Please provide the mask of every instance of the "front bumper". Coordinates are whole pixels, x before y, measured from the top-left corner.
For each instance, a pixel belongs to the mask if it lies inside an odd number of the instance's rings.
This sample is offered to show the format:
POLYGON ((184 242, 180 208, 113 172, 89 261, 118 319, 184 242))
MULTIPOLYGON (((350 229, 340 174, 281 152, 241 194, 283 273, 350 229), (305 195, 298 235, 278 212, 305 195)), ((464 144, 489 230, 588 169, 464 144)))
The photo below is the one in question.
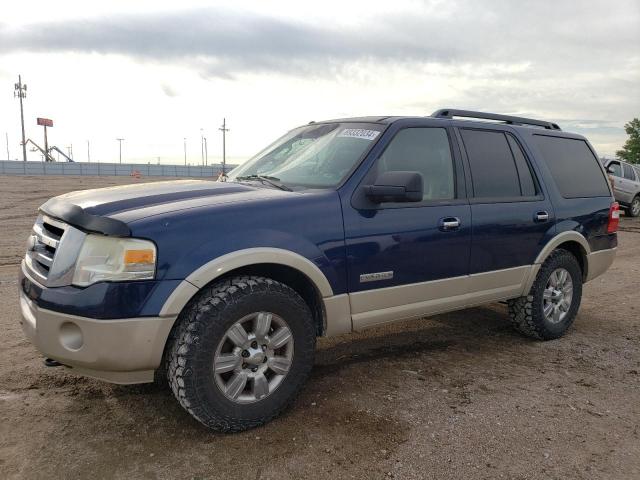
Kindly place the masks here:
POLYGON ((99 320, 62 313, 40 308, 21 291, 20 293, 21 323, 24 333, 43 355, 59 362, 70 368, 76 373, 115 383, 126 384, 151 382, 154 378, 154 372, 160 365, 165 343, 176 317, 150 317, 108 320, 99 320))

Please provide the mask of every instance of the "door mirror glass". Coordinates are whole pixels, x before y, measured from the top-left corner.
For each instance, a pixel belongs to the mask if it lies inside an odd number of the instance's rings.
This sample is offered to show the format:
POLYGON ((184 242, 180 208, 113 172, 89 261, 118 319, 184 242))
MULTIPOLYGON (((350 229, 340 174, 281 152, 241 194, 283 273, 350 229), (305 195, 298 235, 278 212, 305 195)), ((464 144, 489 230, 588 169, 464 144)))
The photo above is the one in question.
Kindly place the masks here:
POLYGON ((411 171, 388 171, 380 174, 373 185, 365 186, 365 192, 367 197, 375 203, 392 202, 419 202, 423 200, 423 180, 422 176, 419 172, 411 171))

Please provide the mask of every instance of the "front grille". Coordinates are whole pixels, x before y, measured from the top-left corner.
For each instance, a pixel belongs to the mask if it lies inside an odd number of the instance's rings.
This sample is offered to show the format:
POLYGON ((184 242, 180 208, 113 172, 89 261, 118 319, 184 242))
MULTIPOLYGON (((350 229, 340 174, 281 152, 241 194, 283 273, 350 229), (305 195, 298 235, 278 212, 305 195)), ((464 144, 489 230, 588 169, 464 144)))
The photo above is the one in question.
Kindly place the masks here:
POLYGON ((62 238, 68 226, 64 223, 50 218, 41 214, 36 221, 33 228, 33 232, 30 239, 25 260, 30 270, 42 281, 46 281, 52 268, 56 252, 60 244, 62 238))

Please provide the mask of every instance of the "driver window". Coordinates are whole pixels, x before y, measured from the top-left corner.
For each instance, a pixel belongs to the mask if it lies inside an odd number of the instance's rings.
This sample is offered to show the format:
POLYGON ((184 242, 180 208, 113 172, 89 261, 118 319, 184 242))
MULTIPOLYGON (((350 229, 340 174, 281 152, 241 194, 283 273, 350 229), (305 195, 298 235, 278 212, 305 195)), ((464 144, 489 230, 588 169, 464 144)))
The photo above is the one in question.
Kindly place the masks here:
POLYGON ((622 172, 622 168, 619 162, 613 162, 609 164, 608 168, 608 172, 617 177, 621 177, 623 176, 622 172))
POLYGON ((451 199, 455 198, 453 161, 448 136, 446 130, 442 128, 406 128, 397 133, 378 160, 377 165, 377 175, 389 171, 414 171, 422 174, 424 190, 423 201, 451 199))

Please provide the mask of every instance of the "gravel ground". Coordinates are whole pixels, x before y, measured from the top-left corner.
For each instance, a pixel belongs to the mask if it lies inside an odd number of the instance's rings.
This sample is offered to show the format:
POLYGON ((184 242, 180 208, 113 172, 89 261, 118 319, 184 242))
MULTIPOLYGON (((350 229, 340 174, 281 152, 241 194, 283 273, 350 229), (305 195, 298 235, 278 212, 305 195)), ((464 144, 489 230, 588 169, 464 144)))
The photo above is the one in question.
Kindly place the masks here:
POLYGON ((638 289, 640 285, 640 222, 623 219, 619 253, 611 270, 585 287, 582 306, 574 327, 560 340, 542 343, 523 338, 511 331, 503 304, 462 311, 319 342, 316 365, 307 386, 290 412, 264 427, 234 435, 211 434, 182 410, 170 393, 153 386, 118 386, 73 376, 61 368, 46 369, 34 347, 25 340, 18 323, 17 270, 37 207, 50 197, 70 190, 134 182, 132 178, 0 177, 0 294, 3 301, 0 316, 0 478, 203 478, 284 479, 315 478, 375 478, 640 479, 640 331, 638 289))

